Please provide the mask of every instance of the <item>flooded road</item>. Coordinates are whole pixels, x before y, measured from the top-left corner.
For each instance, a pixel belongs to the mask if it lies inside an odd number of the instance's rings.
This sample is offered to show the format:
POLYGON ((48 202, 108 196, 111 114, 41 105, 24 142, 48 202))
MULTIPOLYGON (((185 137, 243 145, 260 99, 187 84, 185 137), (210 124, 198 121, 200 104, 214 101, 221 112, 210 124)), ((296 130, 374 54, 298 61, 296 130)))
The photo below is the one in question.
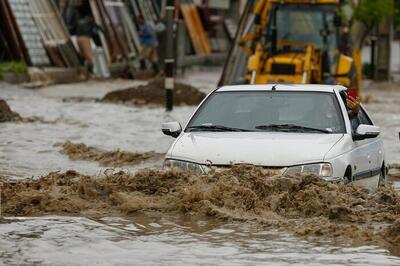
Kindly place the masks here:
MULTIPOLYGON (((319 242, 296 237, 283 231, 267 229, 256 223, 221 222, 216 219, 208 219, 191 216, 170 216, 163 214, 136 213, 130 216, 95 219, 59 216, 34 218, 30 217, 18 218, 8 217, 0 222, 0 264, 23 265, 108 265, 112 264, 125 265, 286 265, 294 263, 308 265, 400 265, 400 258, 390 255, 389 251, 374 246, 357 246, 338 244, 331 241, 319 242)), ((0 82, 0 98, 4 98, 14 110, 24 117, 39 117, 46 122, 0 124, 0 177, 16 179, 41 176, 53 171, 64 171, 71 169, 84 174, 100 175, 107 169, 94 162, 72 161, 60 153, 61 147, 55 146, 68 140, 109 151, 117 149, 134 152, 148 152, 165 153, 172 140, 161 133, 160 124, 166 121, 178 121, 184 124, 194 110, 194 106, 176 107, 172 113, 166 113, 162 107, 140 107, 101 103, 95 101, 111 90, 139 84, 131 81, 118 80, 109 83, 95 82, 88 84, 56 86, 34 91, 0 82)), ((373 119, 381 128, 389 163, 400 162, 400 90, 374 90, 366 90, 371 100, 366 106, 373 119)), ((199 71, 189 72, 181 79, 208 92, 216 85, 219 69, 209 72, 199 71)), ((139 169, 149 167, 159 167, 163 164, 160 159, 132 167, 115 168, 113 172, 120 170, 135 172, 139 169)))
POLYGON ((0 226, 0 245, 1 249, 0 254, 1 262, 5 264, 24 265, 180 265, 295 265, 400 265, 400 259, 389 255, 387 251, 371 246, 364 246, 356 248, 343 246, 334 246, 328 243, 311 243, 294 237, 286 233, 274 230, 266 230, 259 226, 250 224, 241 225, 226 223, 218 223, 214 220, 191 220, 189 216, 176 221, 176 217, 146 217, 122 218, 111 217, 98 221, 89 220, 84 218, 64 217, 20 218, 0 226))
POLYGON ((386 158, 389 163, 395 163, 400 161, 400 85, 394 86, 386 84, 373 86, 373 89, 364 89, 364 98, 370 98, 369 102, 364 104, 375 124, 381 127, 381 136, 383 140, 386 153, 386 158))
MULTIPOLYGON (((70 169, 89 174, 98 174, 107 169, 94 163, 71 161, 60 153, 54 145, 63 143, 68 140, 107 150, 119 149, 134 152, 142 152, 153 151, 159 153, 165 153, 174 139, 161 134, 161 122, 178 121, 182 124, 186 123, 196 106, 189 106, 175 107, 172 112, 166 113, 164 107, 138 107, 95 102, 112 90, 128 88, 146 83, 141 81, 114 80, 93 82, 69 85, 57 85, 35 91, 24 89, 18 86, 0 83, 0 97, 6 100, 13 110, 23 117, 39 117, 49 123, 5 123, 0 125, 0 176, 16 178, 23 178, 44 175, 51 171, 56 171, 70 169)), ((189 71, 188 75, 180 79, 196 86, 202 91, 207 93, 214 89, 219 77, 220 68, 203 73, 189 71)), ((155 163, 141 165, 137 167, 127 169, 135 171, 139 168, 163 165, 161 160, 155 163)))
MULTIPOLYGON (((6 99, 12 109, 24 117, 38 116, 49 123, 38 122, 30 123, 5 123, 1 125, 0 136, 0 176, 16 178, 23 178, 44 175, 51 171, 73 169, 83 173, 92 174, 97 174, 107 169, 94 163, 71 161, 65 156, 59 153, 60 148, 54 146, 67 140, 84 143, 105 150, 113 150, 118 149, 135 152, 141 152, 154 151, 160 153, 165 153, 172 140, 161 133, 161 123, 165 121, 178 121, 185 122, 192 111, 194 107, 179 107, 170 113, 166 113, 163 108, 129 107, 112 104, 98 103, 93 100, 89 100, 81 102, 71 101, 66 101, 61 90, 61 96, 53 97, 44 96, 37 92, 0 84, 0 97, 6 99)), ((161 166, 161 160, 154 165, 161 166)), ((155 166, 151 165, 142 165, 139 167, 155 166)), ((92 97, 91 93, 86 97, 92 97)))

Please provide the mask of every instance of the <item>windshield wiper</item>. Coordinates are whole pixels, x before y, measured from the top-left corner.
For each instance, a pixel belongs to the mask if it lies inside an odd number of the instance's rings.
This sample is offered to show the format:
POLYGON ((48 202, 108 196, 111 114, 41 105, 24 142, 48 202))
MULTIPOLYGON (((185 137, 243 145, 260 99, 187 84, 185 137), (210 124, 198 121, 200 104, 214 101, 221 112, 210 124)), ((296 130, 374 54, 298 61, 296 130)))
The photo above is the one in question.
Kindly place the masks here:
POLYGON ((294 131, 313 132, 332 133, 331 131, 324 129, 315 128, 303 126, 292 124, 272 124, 268 125, 260 125, 255 127, 256 129, 267 130, 286 131, 294 131))
POLYGON ((236 128, 219 125, 200 125, 196 126, 190 126, 186 128, 191 131, 197 130, 195 131, 218 131, 222 132, 226 131, 235 132, 247 132, 251 131, 251 130, 236 128))

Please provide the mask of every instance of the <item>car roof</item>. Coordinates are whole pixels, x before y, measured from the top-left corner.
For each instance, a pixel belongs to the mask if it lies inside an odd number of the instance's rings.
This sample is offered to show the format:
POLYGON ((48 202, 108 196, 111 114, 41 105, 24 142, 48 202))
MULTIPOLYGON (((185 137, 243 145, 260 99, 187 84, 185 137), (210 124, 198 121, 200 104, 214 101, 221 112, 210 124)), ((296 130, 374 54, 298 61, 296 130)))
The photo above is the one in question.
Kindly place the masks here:
POLYGON ((344 86, 338 85, 331 85, 309 84, 264 84, 262 85, 234 85, 224 86, 217 89, 216 92, 240 91, 269 91, 273 90, 280 91, 307 91, 328 92, 333 92, 336 90, 340 91, 348 89, 344 86))

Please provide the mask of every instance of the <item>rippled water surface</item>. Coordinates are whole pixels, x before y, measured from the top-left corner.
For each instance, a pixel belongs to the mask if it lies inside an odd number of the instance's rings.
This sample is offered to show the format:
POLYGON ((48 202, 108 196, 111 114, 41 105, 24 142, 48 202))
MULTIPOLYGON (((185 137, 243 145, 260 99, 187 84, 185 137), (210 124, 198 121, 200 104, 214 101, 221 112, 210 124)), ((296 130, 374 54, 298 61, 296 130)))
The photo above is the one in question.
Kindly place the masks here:
POLYGON ((400 258, 391 256, 384 250, 371 246, 356 247, 334 246, 327 243, 311 243, 281 232, 273 230, 265 230, 257 225, 247 224, 242 225, 226 223, 219 223, 207 220, 171 217, 138 216, 129 218, 105 218, 99 221, 95 221, 84 218, 52 217, 36 218, 20 218, 0 226, 1 237, 0 242, 1 249, 0 253, 1 261, 5 264, 82 265, 247 265, 400 265, 400 258))

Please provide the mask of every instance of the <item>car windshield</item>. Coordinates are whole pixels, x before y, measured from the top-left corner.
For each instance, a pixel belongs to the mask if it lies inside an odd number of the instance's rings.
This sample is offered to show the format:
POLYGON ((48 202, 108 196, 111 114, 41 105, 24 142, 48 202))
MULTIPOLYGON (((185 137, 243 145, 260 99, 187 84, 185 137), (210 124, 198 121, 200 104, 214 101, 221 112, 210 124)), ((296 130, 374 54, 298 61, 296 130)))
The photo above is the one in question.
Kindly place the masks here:
POLYGON ((229 131, 233 132, 244 131, 273 131, 328 134, 329 133, 344 133, 345 129, 344 122, 337 99, 333 93, 315 92, 255 91, 239 92, 217 92, 211 95, 202 105, 191 120, 185 131, 229 131))

